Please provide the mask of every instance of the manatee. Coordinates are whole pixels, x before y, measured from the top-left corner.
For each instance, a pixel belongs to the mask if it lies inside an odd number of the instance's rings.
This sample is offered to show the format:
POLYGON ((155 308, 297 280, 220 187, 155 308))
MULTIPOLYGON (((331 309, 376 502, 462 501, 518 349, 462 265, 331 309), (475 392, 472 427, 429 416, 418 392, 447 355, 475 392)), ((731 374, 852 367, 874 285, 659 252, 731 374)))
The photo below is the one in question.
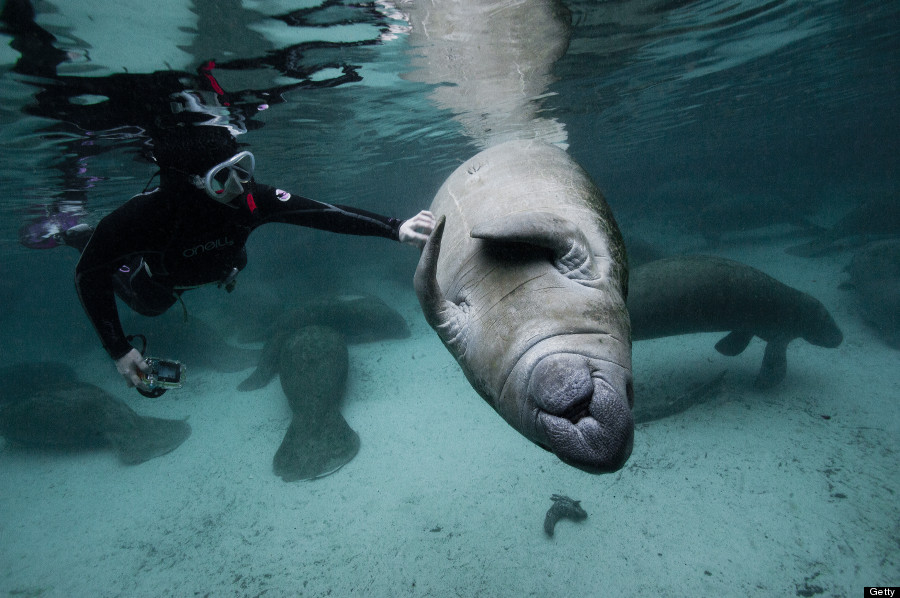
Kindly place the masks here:
POLYGON ((237 372, 246 369, 258 361, 260 351, 253 349, 240 348, 230 344, 218 330, 193 314, 185 321, 180 313, 171 313, 161 317, 141 318, 140 328, 147 338, 149 353, 156 356, 176 358, 185 356, 189 368, 199 367, 227 373, 237 372))
POLYGON ((340 405, 344 392, 348 369, 348 351, 342 333, 326 326, 306 326, 290 334, 283 343, 279 363, 281 385, 293 413, 293 419, 273 460, 274 472, 286 482, 322 477, 335 472, 352 459, 359 452, 360 438, 349 426, 340 413, 340 405))
POLYGON ((740 354, 755 335, 767 342, 762 365, 754 382, 757 388, 770 388, 780 383, 786 375, 786 348, 793 339, 801 338, 814 345, 831 348, 837 347, 843 341, 843 335, 826 308, 814 297, 784 284, 760 271, 742 263, 719 257, 696 255, 667 258, 645 264, 631 270, 629 295, 627 303, 631 319, 633 341, 701 332, 730 332, 714 346, 722 354, 732 356, 740 354))
POLYGON ((359 343, 392 338, 405 338, 409 336, 409 330, 404 318, 377 297, 366 295, 345 295, 311 300, 283 313, 270 329, 255 371, 237 387, 242 391, 256 390, 268 384, 277 371, 283 345, 287 338, 301 328, 311 325, 324 325, 340 332, 348 343, 359 343))
POLYGON ((725 382, 728 371, 724 369, 712 378, 690 384, 687 388, 674 388, 668 379, 660 381, 652 385, 637 385, 636 392, 642 399, 635 405, 634 414, 636 424, 644 424, 676 415, 696 406, 715 401, 722 395, 725 388, 725 382))
POLYGON ((863 319, 874 328, 884 341, 891 347, 900 349, 900 238, 872 243, 857 251, 846 269, 850 277, 848 286, 854 290, 858 298, 857 307, 863 319))
POLYGON ((701 234, 709 246, 719 245, 726 233, 740 233, 767 228, 778 223, 795 227, 801 230, 811 231, 815 229, 798 203, 790 201, 783 196, 766 194, 747 196, 742 194, 734 195, 725 193, 706 197, 703 204, 690 211, 687 217, 691 231, 701 234))
POLYGON ((142 416, 133 411, 125 402, 110 395, 98 387, 78 380, 73 371, 65 365, 49 363, 31 363, 4 367, 0 372, 0 384, 4 393, 0 405, 0 434, 8 440, 34 447, 82 449, 112 447, 123 464, 133 465, 166 454, 181 445, 191 433, 191 427, 184 421, 142 416))
POLYGON ((624 234, 625 244, 627 249, 628 263, 629 268, 633 268, 641 264, 668 257, 668 254, 661 248, 654 244, 639 237, 632 235, 624 234))
POLYGON ((633 393, 629 320, 625 305, 627 271, 623 241, 607 203, 587 174, 564 150, 541 141, 518 140, 488 148, 465 162, 445 181, 430 206, 439 221, 423 251, 415 275, 415 288, 423 313, 476 391, 515 429, 535 443, 554 452, 563 462, 592 473, 611 472, 621 468, 631 453, 633 441, 633 393))
POLYGON ((815 257, 835 253, 847 247, 858 247, 871 241, 900 235, 900 193, 895 192, 887 195, 867 200, 855 206, 830 228, 822 230, 818 236, 807 243, 786 248, 785 253, 802 257, 815 257))
MULTIPOLYGON (((683 224, 688 234, 702 236, 708 246, 716 246, 730 238, 743 237, 754 234, 769 235, 770 231, 764 230, 776 225, 798 229, 796 232, 816 229, 809 221, 802 202, 791 201, 779 194, 733 188, 726 179, 700 178, 693 174, 689 177, 671 180, 652 186, 644 199, 623 207, 636 216, 665 212, 670 214, 669 218, 683 224)), ((629 267, 638 265, 632 258, 628 235, 626 230, 626 245, 629 249, 629 267)))

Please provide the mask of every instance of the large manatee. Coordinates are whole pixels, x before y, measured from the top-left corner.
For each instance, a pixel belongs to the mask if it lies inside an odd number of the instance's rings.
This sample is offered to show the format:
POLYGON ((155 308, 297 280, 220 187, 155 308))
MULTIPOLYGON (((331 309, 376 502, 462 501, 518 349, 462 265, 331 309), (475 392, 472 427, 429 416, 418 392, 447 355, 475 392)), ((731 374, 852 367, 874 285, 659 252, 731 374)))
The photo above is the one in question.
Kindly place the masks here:
POLYGON ((627 282, 624 247, 616 223, 599 189, 565 151, 542 141, 519 140, 491 147, 462 164, 443 184, 430 208, 440 219, 421 256, 415 276, 416 291, 426 319, 461 366, 472 386, 509 424, 532 441, 554 452, 562 461, 594 474, 620 469, 631 453, 633 436, 630 324, 625 305, 627 282))

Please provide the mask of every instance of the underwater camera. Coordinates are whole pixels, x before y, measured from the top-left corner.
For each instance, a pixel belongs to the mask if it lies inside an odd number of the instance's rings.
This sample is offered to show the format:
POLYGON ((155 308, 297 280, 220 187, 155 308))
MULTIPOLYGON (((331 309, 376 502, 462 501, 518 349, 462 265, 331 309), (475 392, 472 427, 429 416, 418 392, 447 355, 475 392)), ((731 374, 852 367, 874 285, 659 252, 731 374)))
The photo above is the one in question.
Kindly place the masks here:
POLYGON ((155 398, 160 396, 170 389, 182 387, 186 369, 184 365, 177 361, 157 358, 148 356, 145 360, 151 370, 146 374, 141 375, 148 388, 137 387, 138 392, 147 397, 155 398))

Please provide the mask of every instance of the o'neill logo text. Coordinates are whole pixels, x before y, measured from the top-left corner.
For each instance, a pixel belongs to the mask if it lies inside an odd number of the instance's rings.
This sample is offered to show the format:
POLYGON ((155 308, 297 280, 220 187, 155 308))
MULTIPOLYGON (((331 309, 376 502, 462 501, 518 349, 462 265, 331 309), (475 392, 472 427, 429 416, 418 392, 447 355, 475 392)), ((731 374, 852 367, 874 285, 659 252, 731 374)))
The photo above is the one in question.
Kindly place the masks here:
POLYGON ((194 257, 203 253, 230 246, 231 246, 235 243, 226 236, 220 239, 215 240, 186 249, 182 253, 184 257, 194 257))

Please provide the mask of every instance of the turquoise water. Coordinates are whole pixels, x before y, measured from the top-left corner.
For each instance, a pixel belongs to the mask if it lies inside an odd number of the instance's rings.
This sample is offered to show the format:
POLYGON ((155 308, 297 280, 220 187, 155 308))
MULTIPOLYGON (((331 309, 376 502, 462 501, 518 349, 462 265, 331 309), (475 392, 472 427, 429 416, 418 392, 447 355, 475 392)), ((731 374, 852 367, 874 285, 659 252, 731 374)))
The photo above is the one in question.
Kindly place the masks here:
MULTIPOLYGON (((533 3, 553 9, 521 31, 521 53, 559 39, 562 55, 506 88, 507 74, 525 72, 522 54, 508 53, 490 33, 510 23, 502 11, 465 10, 449 46, 437 40, 440 20, 416 3, 198 2, 145 5, 134 2, 34 2, 35 16, 0 30, 0 180, 6 196, 0 221, 2 355, 7 363, 61 361, 145 414, 190 419, 195 434, 181 449, 130 469, 107 453, 34 451, 6 442, 0 449, 0 590, 6 595, 89 596, 293 595, 552 596, 655 592, 663 595, 858 596, 864 585, 897 585, 900 555, 898 442, 897 263, 882 265, 873 296, 847 286, 853 261, 871 242, 898 241, 900 2, 595 2, 533 3), (236 128, 257 157, 257 179, 304 195, 403 217, 427 206, 443 181, 459 164, 503 136, 544 134, 565 147, 603 189, 637 261, 639 242, 662 254, 709 253, 742 261, 819 298, 837 320, 846 340, 837 350, 792 343, 786 382, 767 394, 750 389, 763 349, 758 343, 739 358, 725 358, 711 349, 718 336, 698 335, 636 343, 634 353, 638 426, 632 459, 619 473, 593 477, 567 467, 516 434, 480 401, 421 317, 410 282, 418 255, 389 244, 274 226, 256 232, 249 247, 251 264, 233 296, 207 288, 187 296, 187 308, 234 341, 279 305, 328 292, 373 292, 392 304, 411 323, 412 340, 354 347, 345 415, 363 439, 360 456, 331 478, 287 485, 271 475, 270 462, 287 418, 282 396, 234 392, 243 375, 196 366, 181 397, 148 402, 122 386, 82 312, 70 280, 77 255, 67 247, 35 252, 19 245, 19 229, 35 217, 67 210, 92 223, 143 189, 155 171, 145 156, 148 126, 188 103, 186 91, 204 100, 213 117, 236 128), (590 516, 584 523, 561 522, 552 542, 542 536, 541 525, 553 492, 579 498, 590 516), (196 70, 209 59, 231 107, 196 70), (707 394, 698 391, 724 371, 724 383, 707 394), (858 212, 860 225, 841 225, 841 217, 858 212), (817 248, 801 256, 790 248, 811 243, 817 248)), ((177 356, 190 362, 191 344, 177 356)), ((163 322, 176 327, 180 312, 163 322)))

